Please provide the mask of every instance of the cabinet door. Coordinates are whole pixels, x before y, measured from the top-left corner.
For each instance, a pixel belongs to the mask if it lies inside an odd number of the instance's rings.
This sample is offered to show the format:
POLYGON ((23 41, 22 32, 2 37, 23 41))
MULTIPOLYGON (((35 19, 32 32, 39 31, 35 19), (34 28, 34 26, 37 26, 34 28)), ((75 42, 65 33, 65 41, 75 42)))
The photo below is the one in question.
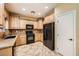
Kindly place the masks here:
POLYGON ((21 45, 26 44, 26 35, 19 35, 16 41, 16 46, 17 46, 21 45))
POLYGON ((26 35, 20 35, 20 36, 21 43, 19 44, 26 44, 26 35))
POLYGON ((39 41, 43 42, 43 33, 38 33, 39 36, 38 37, 39 41))
POLYGON ((9 29, 9 14, 5 9, 4 11, 4 23, 5 29, 9 29))
POLYGON ((3 14, 4 10, 4 4, 0 4, 0 25, 3 25, 4 15, 3 16, 4 12, 3 14))
POLYGON ((10 16, 10 22, 9 26, 10 24, 10 29, 14 29, 15 27, 15 21, 14 17, 10 16))
POLYGON ((12 56, 12 47, 8 47, 10 48, 5 48, 0 50, 0 56, 12 56))
POLYGON ((39 36, 40 41, 43 42, 43 33, 40 33, 39 36))
POLYGON ((10 29, 19 29, 19 25, 20 27, 19 22, 19 21, 18 17, 11 16, 10 19, 10 29))
POLYGON ((21 39, 20 41, 20 36, 18 35, 16 42, 16 46, 20 45, 21 39))
POLYGON ((38 22, 34 22, 34 29, 38 29, 38 22))
POLYGON ((52 23, 54 20, 54 14, 52 14, 46 17, 45 18, 43 22, 43 24, 52 23))
POLYGON ((38 29, 43 29, 43 24, 42 20, 39 20, 38 23, 38 29))
POLYGON ((39 35, 36 31, 35 36, 35 41, 39 41, 39 35))
POLYGON ((35 33, 35 41, 39 41, 43 42, 43 33, 35 33))
POLYGON ((26 29, 26 20, 20 20, 20 29, 26 29))

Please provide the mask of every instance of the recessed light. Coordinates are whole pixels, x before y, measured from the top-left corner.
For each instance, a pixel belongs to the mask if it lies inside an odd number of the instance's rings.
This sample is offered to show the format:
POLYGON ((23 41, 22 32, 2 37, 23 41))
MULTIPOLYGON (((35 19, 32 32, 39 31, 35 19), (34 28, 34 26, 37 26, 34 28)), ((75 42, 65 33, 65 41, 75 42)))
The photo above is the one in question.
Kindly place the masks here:
POLYGON ((24 11, 27 9, 23 8, 21 9, 24 11))
POLYGON ((48 9, 48 6, 45 6, 45 9, 48 9))
POLYGON ((39 12, 38 15, 41 15, 39 12))

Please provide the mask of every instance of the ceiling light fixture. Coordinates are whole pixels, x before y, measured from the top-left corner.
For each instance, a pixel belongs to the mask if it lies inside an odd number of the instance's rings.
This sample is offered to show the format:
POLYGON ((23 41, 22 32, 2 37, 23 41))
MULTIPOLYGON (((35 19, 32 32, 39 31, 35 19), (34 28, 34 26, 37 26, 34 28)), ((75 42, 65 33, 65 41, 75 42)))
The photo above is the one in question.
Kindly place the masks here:
POLYGON ((38 15, 41 15, 39 12, 38 15))
POLYGON ((24 11, 27 9, 23 8, 21 9, 24 11))
POLYGON ((31 11, 32 14, 35 14, 35 11, 31 11))
POLYGON ((48 9, 48 6, 45 6, 45 9, 48 9))

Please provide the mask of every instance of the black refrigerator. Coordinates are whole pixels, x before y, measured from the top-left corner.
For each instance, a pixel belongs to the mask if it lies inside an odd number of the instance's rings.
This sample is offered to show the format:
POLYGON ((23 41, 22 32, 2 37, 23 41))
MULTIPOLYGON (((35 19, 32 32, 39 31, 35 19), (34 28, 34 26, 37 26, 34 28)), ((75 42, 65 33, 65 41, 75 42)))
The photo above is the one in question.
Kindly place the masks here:
POLYGON ((55 23, 53 22, 54 23, 44 24, 43 27, 43 33, 44 39, 43 40, 43 44, 50 49, 53 50, 55 49, 54 44, 55 46, 55 23))

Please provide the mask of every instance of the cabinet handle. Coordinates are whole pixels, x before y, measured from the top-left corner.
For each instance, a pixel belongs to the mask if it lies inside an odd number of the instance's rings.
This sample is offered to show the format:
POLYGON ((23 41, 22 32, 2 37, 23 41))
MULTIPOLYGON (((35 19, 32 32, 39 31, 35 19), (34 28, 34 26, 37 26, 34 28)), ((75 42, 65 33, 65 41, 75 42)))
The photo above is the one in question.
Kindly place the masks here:
POLYGON ((71 41, 72 41, 72 39, 68 39, 71 41))

